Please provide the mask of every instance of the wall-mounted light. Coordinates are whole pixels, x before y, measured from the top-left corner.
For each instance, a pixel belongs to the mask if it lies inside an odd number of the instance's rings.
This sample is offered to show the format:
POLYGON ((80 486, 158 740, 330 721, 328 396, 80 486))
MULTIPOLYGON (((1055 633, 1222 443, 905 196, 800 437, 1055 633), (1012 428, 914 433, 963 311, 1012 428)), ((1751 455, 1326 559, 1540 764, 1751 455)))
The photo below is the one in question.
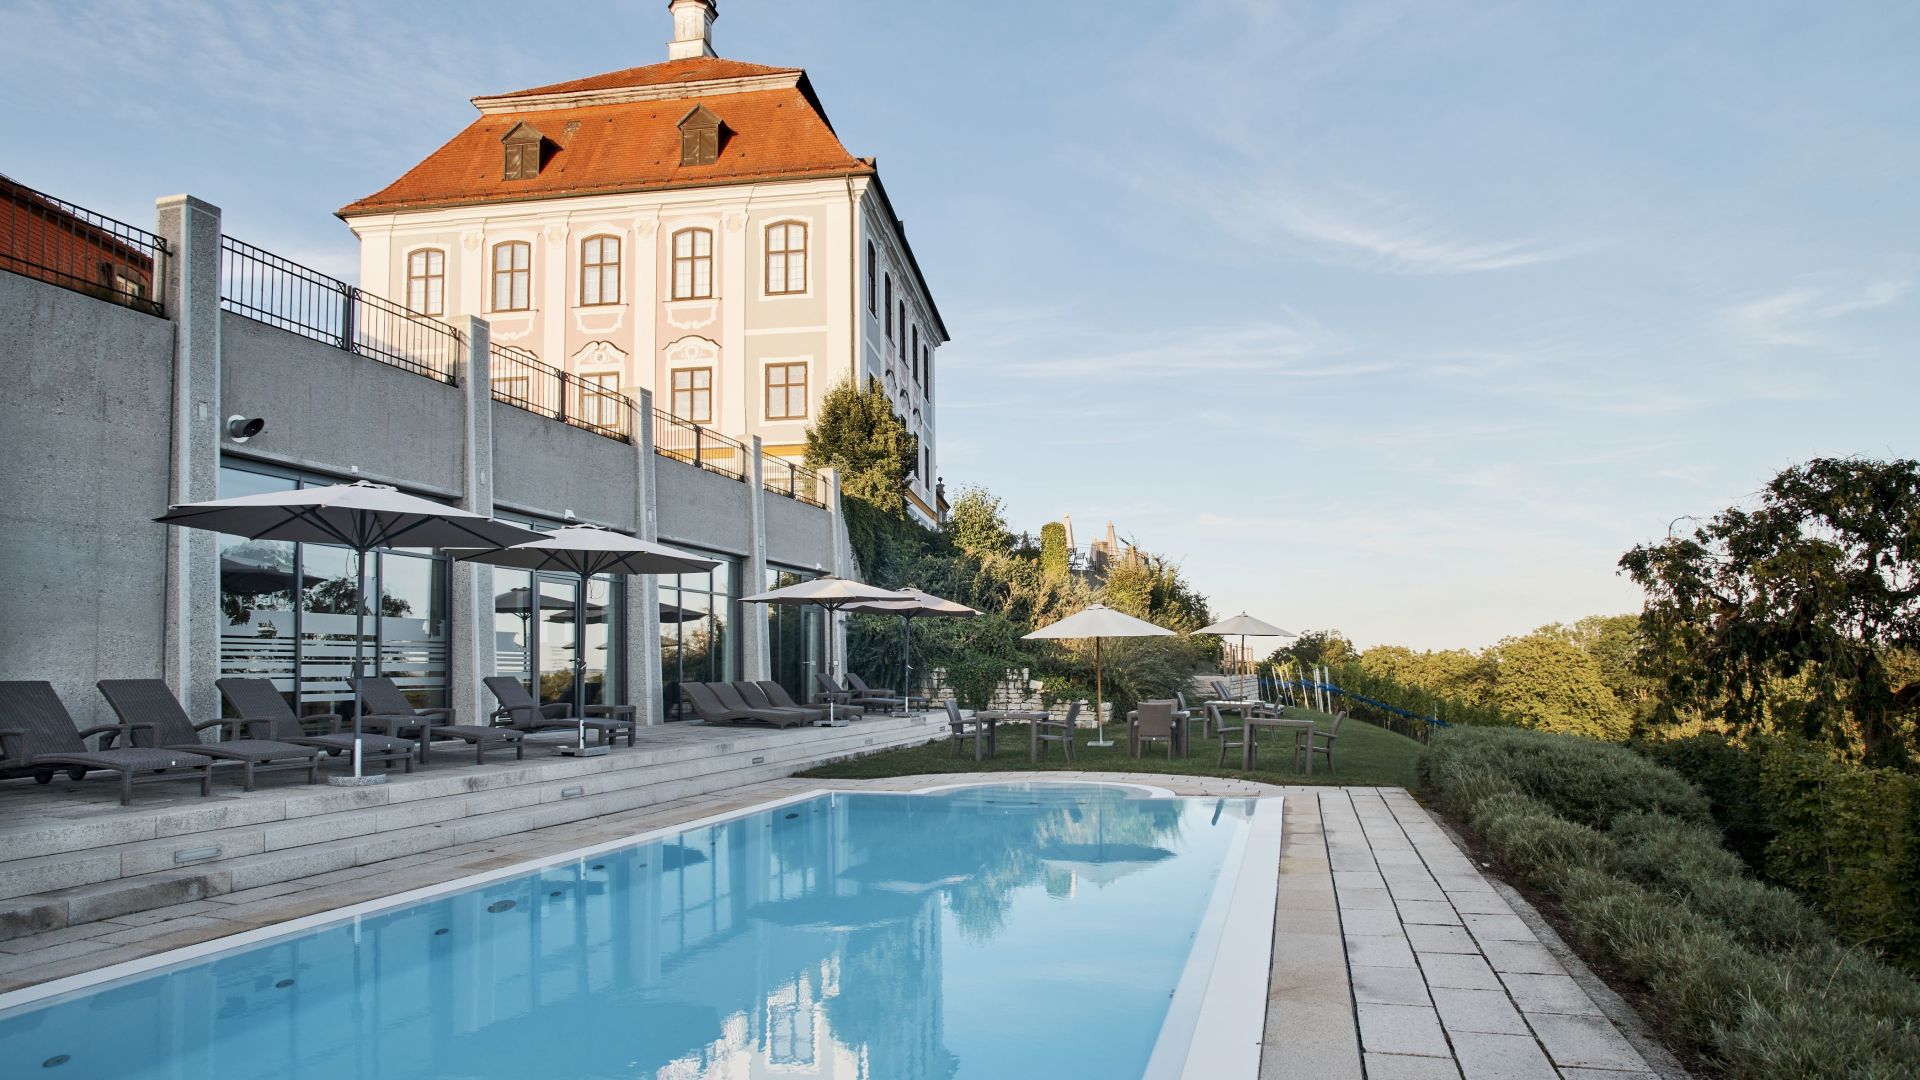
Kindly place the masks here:
POLYGON ((226 425, 226 432, 230 439, 237 443, 243 443, 265 431, 266 423, 263 418, 245 416, 236 414, 227 418, 226 425))

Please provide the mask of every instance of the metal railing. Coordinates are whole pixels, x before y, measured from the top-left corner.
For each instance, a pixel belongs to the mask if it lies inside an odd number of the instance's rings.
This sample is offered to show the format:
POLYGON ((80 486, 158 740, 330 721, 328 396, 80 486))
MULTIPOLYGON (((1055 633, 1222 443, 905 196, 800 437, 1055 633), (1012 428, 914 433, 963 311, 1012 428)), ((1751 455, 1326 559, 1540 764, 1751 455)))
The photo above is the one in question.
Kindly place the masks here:
POLYGON ((168 248, 163 237, 40 192, 0 175, 0 268, 155 316, 165 316, 161 293, 168 248))
POLYGON ((769 492, 791 498, 824 508, 826 495, 824 479, 816 472, 796 462, 767 453, 763 451, 761 461, 763 489, 769 492))
POLYGON ((229 237, 221 238, 221 306, 248 318, 452 385, 466 347, 463 333, 437 319, 414 311, 288 259, 229 237))
POLYGON ((542 362, 530 351, 521 347, 490 344, 492 399, 619 441, 630 441, 634 432, 635 405, 629 397, 542 362))
POLYGON ((746 478, 749 452, 743 444, 702 426, 684 420, 655 408, 653 417, 656 454, 688 463, 744 482, 746 478))

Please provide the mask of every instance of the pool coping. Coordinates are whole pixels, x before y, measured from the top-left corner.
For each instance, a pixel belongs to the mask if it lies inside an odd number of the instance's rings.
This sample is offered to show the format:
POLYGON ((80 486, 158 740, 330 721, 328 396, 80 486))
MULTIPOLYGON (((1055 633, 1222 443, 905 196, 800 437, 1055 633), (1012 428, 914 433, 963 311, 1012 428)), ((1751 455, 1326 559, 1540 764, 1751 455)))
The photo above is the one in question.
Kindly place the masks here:
POLYGON ((1246 868, 1278 865, 1285 797, 1278 794, 1183 795, 1165 787, 1127 780, 1016 776, 971 779, 904 790, 825 785, 583 846, 288 920, 0 993, 0 1017, 118 982, 335 925, 346 924, 387 911, 819 797, 844 794, 920 796, 969 788, 1024 785, 1111 787, 1143 792, 1147 798, 1248 799, 1272 805, 1271 814, 1255 814, 1222 870, 1176 987, 1142 1080, 1252 1080, 1258 1074, 1272 943, 1271 927, 1277 903, 1277 875, 1267 872, 1245 873, 1246 868), (1258 949, 1227 949, 1227 943, 1258 941, 1258 949), (1178 1043, 1167 1042, 1175 1024, 1186 1030, 1178 1043))

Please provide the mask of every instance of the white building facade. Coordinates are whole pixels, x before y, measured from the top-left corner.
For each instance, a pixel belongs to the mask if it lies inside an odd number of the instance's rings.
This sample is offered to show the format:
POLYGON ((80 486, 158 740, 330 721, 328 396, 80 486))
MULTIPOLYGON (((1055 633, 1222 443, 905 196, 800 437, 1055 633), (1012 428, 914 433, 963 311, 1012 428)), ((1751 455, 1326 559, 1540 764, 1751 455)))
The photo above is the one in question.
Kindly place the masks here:
POLYGON ((493 340, 606 390, 653 392, 656 409, 743 442, 758 435, 769 454, 798 460, 826 390, 848 379, 879 384, 922 447, 908 502, 926 521, 937 519, 936 352, 949 336, 871 158, 854 158, 838 140, 803 71, 719 60, 711 49, 714 0, 673 0, 674 32, 667 62, 519 92, 474 98, 481 115, 467 129, 388 187, 339 211, 361 242, 360 286, 427 316, 454 321, 474 314, 489 321, 493 340))

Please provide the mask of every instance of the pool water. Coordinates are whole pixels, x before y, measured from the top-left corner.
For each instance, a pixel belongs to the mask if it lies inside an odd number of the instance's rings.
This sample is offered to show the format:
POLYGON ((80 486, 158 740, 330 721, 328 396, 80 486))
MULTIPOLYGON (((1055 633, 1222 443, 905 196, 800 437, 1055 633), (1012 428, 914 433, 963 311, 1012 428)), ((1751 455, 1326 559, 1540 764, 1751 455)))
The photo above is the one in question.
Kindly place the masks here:
POLYGON ((83 1078, 569 1078, 642 1077, 657 1080, 778 1076, 894 1080, 1141 1077, 1224 870, 1237 866, 1257 800, 1147 797, 1137 789, 1075 785, 1002 785, 914 795, 839 793, 816 796, 196 959, 0 1013, 0 1077, 83 1078))

